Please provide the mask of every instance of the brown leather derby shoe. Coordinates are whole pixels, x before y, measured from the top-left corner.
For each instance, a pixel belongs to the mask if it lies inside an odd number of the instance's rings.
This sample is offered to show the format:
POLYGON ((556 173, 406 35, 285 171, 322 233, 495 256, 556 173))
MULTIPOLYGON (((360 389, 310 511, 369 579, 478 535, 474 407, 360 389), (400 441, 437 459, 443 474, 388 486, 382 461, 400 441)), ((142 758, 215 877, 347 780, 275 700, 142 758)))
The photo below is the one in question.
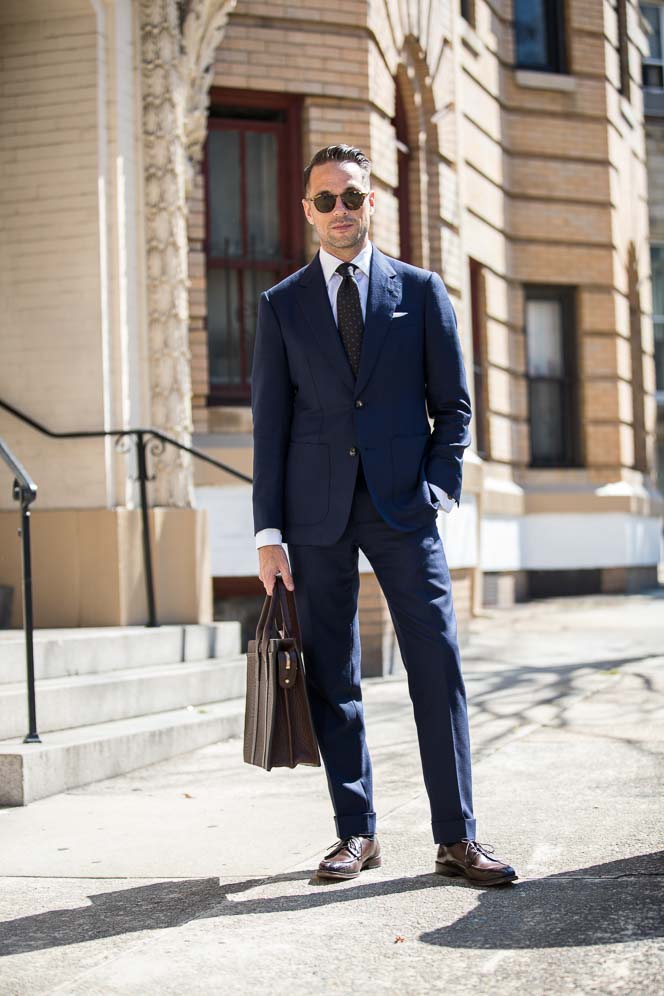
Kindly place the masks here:
POLYGON ((451 845, 439 845, 435 868, 436 873, 448 876, 463 876, 478 885, 490 886, 507 884, 519 878, 514 869, 508 864, 492 857, 493 849, 472 840, 463 840, 451 845))
POLYGON ((357 877, 362 870, 379 867, 382 862, 379 843, 377 838, 371 839, 359 836, 351 836, 336 843, 319 864, 318 877, 332 879, 351 879, 357 877))

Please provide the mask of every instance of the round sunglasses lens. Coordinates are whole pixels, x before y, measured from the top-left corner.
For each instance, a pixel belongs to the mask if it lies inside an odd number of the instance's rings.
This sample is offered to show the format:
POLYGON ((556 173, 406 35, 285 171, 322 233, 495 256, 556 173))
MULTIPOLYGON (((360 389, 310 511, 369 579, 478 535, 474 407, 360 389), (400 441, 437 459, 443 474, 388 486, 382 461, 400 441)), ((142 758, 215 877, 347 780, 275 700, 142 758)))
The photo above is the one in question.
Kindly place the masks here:
POLYGON ((330 193, 322 193, 313 198, 313 202, 317 210, 321 213, 330 213, 334 208, 336 201, 336 197, 330 193))
POLYGON ((342 196, 342 201, 349 210, 356 210, 361 207, 365 198, 365 194, 358 191, 346 191, 342 196))

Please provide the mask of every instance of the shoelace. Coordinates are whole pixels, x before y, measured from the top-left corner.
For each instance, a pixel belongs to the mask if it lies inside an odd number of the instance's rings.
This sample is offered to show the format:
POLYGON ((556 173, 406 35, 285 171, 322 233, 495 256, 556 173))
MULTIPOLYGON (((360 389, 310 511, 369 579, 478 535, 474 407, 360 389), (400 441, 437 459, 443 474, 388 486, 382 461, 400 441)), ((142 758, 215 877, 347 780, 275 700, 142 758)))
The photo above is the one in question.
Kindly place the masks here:
POLYGON ((466 846, 464 858, 467 858, 469 849, 470 849, 492 860, 491 856, 494 854, 495 850, 493 847, 487 844, 482 844, 473 840, 465 840, 466 846))
POLYGON ((326 859, 333 856, 345 847, 355 859, 359 859, 362 853, 361 842, 357 837, 353 836, 344 839, 340 839, 333 844, 326 855, 326 859))

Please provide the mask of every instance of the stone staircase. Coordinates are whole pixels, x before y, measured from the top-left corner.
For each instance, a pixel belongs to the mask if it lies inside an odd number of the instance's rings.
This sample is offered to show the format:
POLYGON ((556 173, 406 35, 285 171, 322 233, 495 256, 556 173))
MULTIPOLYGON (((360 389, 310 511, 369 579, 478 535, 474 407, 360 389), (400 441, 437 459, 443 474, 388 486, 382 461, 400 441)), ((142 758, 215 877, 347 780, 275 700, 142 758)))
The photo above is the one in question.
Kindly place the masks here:
POLYGON ((35 634, 37 722, 42 744, 22 744, 28 725, 23 631, 0 631, 0 806, 17 806, 91 782, 118 775, 241 733, 243 724, 246 658, 240 651, 240 622, 225 622, 206 625, 168 625, 150 630, 142 627, 38 630, 35 634))

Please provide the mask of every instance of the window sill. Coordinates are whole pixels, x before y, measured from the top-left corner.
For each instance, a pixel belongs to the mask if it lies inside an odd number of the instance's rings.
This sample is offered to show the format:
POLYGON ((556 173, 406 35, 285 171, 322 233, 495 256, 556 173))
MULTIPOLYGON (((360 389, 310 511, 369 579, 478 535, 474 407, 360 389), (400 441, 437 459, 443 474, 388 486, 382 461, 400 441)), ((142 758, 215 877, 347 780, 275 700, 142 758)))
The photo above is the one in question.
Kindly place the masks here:
POLYGON ((474 28, 465 19, 460 17, 459 19, 460 29, 459 33, 463 44, 476 56, 480 56, 484 50, 484 44, 474 28))
POLYGON ((570 92, 576 90, 577 86, 576 77, 566 74, 535 70, 515 69, 515 80, 518 85, 527 88, 563 91, 570 92))
POLYGON ((211 433, 253 433, 253 418, 251 408, 247 406, 227 405, 209 405, 207 409, 208 417, 208 428, 211 433))

